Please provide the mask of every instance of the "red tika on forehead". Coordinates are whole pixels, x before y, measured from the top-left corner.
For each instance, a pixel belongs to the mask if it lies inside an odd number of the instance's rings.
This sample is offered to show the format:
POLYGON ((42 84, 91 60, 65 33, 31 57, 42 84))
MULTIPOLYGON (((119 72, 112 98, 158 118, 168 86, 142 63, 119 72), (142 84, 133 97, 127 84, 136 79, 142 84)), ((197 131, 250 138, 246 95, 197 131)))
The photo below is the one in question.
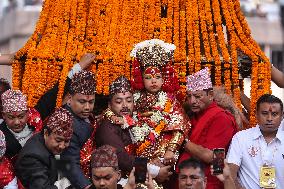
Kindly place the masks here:
POLYGON ((161 72, 161 71, 158 67, 150 66, 146 68, 144 72, 144 74, 148 74, 153 76, 157 74, 160 74, 161 72))

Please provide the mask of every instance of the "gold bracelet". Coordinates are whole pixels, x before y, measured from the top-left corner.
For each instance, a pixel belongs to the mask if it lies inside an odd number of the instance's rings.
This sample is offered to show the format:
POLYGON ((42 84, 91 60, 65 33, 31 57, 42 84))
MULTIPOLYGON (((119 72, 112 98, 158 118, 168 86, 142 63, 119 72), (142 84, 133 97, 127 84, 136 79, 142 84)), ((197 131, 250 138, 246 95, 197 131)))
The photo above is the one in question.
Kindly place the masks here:
POLYGON ((180 131, 176 131, 174 134, 173 138, 171 139, 170 143, 173 143, 181 145, 183 141, 184 136, 183 135, 180 131))

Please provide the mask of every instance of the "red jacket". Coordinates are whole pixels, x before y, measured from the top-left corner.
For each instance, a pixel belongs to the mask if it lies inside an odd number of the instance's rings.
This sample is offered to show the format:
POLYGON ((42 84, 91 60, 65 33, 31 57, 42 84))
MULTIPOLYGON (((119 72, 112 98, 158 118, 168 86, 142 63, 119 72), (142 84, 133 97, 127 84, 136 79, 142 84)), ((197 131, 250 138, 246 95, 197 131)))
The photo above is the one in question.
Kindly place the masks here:
MULTIPOLYGON (((205 111, 191 119, 192 127, 192 131, 189 136, 190 141, 203 147, 212 150, 215 148, 225 148, 227 152, 230 143, 232 138, 237 131, 237 127, 234 116, 232 114, 218 106, 214 101, 205 111)), ((205 172, 207 179, 207 185, 206 189, 222 189, 223 185, 216 177, 211 175, 210 170, 210 164, 205 164, 205 172)), ((181 154, 179 162, 188 159, 191 155, 185 151, 183 154, 181 154)))

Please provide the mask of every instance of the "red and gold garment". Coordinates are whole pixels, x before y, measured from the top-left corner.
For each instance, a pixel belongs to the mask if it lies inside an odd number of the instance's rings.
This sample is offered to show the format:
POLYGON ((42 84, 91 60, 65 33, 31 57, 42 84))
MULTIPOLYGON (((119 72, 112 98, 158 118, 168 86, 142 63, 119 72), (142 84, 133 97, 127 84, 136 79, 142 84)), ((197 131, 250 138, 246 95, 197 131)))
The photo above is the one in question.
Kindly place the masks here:
POLYGON ((135 113, 134 111, 133 118, 137 125, 131 128, 132 138, 135 144, 136 151, 136 155, 141 156, 147 157, 151 159, 159 157, 163 157, 168 147, 177 151, 181 145, 191 126, 189 120, 185 114, 183 109, 179 102, 176 100, 175 96, 165 92, 161 91, 156 94, 152 94, 145 92, 138 92, 134 93, 135 113))
POLYGON ((12 164, 8 158, 4 157, 0 160, 0 188, 3 188, 11 182, 15 177, 15 175, 14 170, 12 164))
POLYGON ((91 157, 92 153, 95 149, 96 147, 94 139, 97 126, 97 123, 95 121, 91 121, 94 122, 93 127, 93 131, 91 136, 86 142, 80 152, 80 166, 84 173, 86 177, 91 179, 91 157))
POLYGON ((34 127, 35 129, 35 133, 37 133, 41 131, 43 126, 43 124, 40 114, 37 110, 33 108, 29 108, 28 113, 28 124, 34 127))

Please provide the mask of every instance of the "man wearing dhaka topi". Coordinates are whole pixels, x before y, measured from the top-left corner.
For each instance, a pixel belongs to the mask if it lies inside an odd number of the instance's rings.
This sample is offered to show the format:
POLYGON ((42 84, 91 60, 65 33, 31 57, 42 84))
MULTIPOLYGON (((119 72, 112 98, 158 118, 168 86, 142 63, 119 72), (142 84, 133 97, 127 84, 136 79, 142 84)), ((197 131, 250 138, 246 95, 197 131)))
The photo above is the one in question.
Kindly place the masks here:
POLYGON ((21 151, 17 160, 15 168, 16 170, 16 174, 25 188, 30 189, 58 189, 54 184, 58 178, 55 155, 60 155, 69 145, 73 130, 72 128, 73 118, 69 111, 63 108, 58 108, 48 117, 45 125, 41 133, 35 135, 29 139, 21 151))
POLYGON ((188 76, 187 81, 187 103, 189 104, 190 108, 193 113, 193 117, 191 119, 192 127, 192 131, 188 137, 187 142, 185 145, 185 152, 181 156, 179 162, 189 158, 189 157, 193 157, 197 158, 205 164, 205 172, 207 179, 207 189, 222 189, 223 185, 218 179, 210 174, 210 164, 212 163, 213 155, 213 148, 223 148, 228 149, 230 142, 233 136, 237 132, 237 128, 234 116, 229 112, 218 106, 216 102, 213 99, 213 89, 209 71, 210 69, 206 68, 192 75, 188 76))
POLYGON ((29 110, 27 106, 27 99, 25 95, 21 91, 9 89, 4 92, 1 96, 2 106, 3 108, 2 113, 4 121, 0 125, 0 130, 4 133, 7 147, 6 149, 5 156, 10 159, 14 162, 18 154, 29 138, 31 138, 34 134, 39 132, 42 128, 42 124, 30 124, 29 119, 29 110))

